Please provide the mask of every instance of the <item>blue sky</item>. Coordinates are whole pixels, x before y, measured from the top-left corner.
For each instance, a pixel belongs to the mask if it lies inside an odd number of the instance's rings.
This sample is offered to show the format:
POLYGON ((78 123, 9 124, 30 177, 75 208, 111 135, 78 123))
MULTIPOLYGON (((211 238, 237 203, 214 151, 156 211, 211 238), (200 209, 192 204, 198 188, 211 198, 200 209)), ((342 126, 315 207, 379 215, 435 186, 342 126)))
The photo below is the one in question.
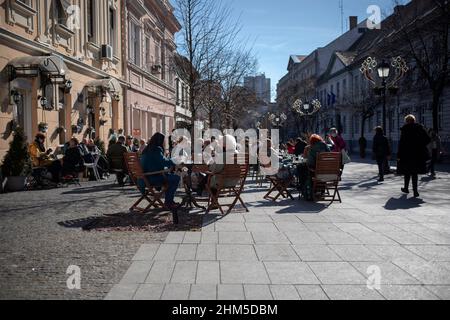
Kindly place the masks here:
MULTIPOLYGON (((259 71, 264 72, 272 81, 272 95, 275 99, 277 81, 287 72, 288 57, 292 54, 308 54, 318 47, 324 46, 341 34, 341 16, 339 6, 339 0, 280 0, 276 1, 270 0, 232 0, 230 4, 233 8, 233 14, 237 17, 241 16, 241 21, 243 28, 241 36, 245 39, 249 39, 253 44, 253 48, 259 62, 259 71)), ((344 30, 348 30, 348 16, 357 15, 361 21, 369 16, 366 12, 369 5, 378 5, 384 15, 392 11, 394 0, 344 0, 344 30)))

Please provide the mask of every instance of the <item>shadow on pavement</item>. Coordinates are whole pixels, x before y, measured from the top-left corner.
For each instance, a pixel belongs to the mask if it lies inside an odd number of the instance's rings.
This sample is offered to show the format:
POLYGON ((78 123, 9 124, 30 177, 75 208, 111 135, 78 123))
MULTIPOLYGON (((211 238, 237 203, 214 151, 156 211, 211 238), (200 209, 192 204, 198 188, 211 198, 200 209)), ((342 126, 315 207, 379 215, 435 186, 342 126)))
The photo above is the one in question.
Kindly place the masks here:
POLYGON ((394 198, 389 199, 384 207, 387 210, 393 211, 398 210, 406 210, 415 208, 419 208, 422 205, 426 203, 421 199, 412 198, 410 199, 405 195, 404 195, 399 198, 394 198))

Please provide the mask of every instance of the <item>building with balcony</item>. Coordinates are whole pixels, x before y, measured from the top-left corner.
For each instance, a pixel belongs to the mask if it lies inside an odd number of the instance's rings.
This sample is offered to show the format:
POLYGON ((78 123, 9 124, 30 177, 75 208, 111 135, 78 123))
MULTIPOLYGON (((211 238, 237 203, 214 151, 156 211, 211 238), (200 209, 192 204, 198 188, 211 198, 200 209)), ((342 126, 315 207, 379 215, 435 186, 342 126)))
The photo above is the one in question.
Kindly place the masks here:
POLYGON ((21 0, 6 0, 0 8, 0 131, 4 134, 0 138, 0 160, 5 153, 12 135, 12 131, 16 125, 22 126, 30 143, 39 130, 46 131, 47 137, 47 147, 55 147, 66 142, 73 136, 80 138, 87 137, 107 140, 111 133, 123 129, 123 71, 121 29, 121 20, 122 5, 120 0, 21 0))

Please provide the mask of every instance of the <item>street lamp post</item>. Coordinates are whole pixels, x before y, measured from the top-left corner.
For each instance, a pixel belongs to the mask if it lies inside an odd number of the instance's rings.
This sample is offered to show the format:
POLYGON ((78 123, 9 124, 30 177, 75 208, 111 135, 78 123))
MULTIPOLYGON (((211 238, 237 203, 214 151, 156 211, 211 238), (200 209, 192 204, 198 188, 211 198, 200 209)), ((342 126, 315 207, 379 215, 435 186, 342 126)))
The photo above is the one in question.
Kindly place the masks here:
MULTIPOLYGON (((287 115, 284 113, 279 114, 275 114, 269 113, 268 118, 268 119, 272 126, 282 131, 281 129, 285 123, 287 119, 287 115)), ((284 140, 284 134, 282 134, 281 140, 284 140)))
POLYGON ((383 129, 387 131, 387 94, 388 90, 392 94, 398 94, 398 89, 397 84, 400 79, 404 77, 406 73, 409 69, 405 60, 400 56, 392 58, 390 65, 385 59, 379 65, 375 58, 369 57, 364 61, 360 69, 361 73, 373 84, 375 93, 382 96, 383 107, 382 114, 383 129), (378 80, 376 80, 373 76, 374 70, 377 70, 378 80), (393 79, 390 82, 389 79, 393 79))

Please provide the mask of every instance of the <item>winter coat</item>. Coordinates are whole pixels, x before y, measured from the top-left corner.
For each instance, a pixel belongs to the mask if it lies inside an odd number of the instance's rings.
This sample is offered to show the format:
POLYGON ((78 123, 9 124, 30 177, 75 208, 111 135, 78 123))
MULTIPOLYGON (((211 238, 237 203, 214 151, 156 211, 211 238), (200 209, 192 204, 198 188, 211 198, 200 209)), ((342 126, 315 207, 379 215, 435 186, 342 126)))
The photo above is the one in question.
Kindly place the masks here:
POLYGON ((399 158, 398 167, 399 173, 406 174, 427 174, 427 162, 430 158, 429 152, 427 147, 431 140, 425 129, 422 125, 414 123, 416 124, 407 124, 401 128, 401 135, 398 152, 398 160, 399 158))
POLYGON ((342 150, 346 150, 346 144, 343 138, 339 135, 335 137, 330 136, 330 137, 333 142, 334 146, 332 150, 332 152, 342 153, 342 150))
POLYGON ((381 134, 376 134, 373 140, 373 154, 375 159, 384 159, 391 155, 391 152, 389 142, 386 136, 385 136, 381 134))
POLYGON ((314 169, 316 168, 316 164, 317 158, 320 153, 330 152, 328 145, 323 142, 318 142, 312 146, 308 154, 307 165, 308 163, 309 168, 314 169))

